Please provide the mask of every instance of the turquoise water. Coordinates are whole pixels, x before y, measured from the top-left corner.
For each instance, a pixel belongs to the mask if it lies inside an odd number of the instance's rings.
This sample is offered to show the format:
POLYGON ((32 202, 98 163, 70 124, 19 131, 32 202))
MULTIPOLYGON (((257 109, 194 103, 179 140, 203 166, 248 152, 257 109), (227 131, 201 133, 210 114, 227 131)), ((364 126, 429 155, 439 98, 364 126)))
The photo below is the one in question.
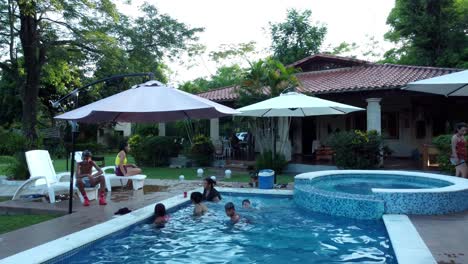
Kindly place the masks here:
POLYGON ((250 210, 240 209, 244 197, 224 195, 221 204, 207 203, 209 214, 198 218, 192 217, 193 206, 189 206, 172 213, 171 219, 163 229, 157 229, 150 222, 138 225, 118 235, 114 235, 81 250, 72 256, 64 259, 62 263, 229 263, 393 263, 397 264, 383 221, 365 221, 307 212, 296 207, 292 198, 268 198, 257 196, 248 197, 251 201, 254 208, 250 210), (242 218, 240 222, 234 225, 229 222, 224 211, 224 202, 233 201, 242 218))
POLYGON ((352 194, 361 194, 368 195, 372 194, 372 188, 393 189, 414 189, 437 188, 443 187, 451 185, 451 183, 444 181, 435 179, 416 177, 412 177, 393 175, 385 175, 357 176, 349 175, 343 176, 337 176, 325 177, 313 182, 312 187, 328 191, 351 193, 352 194))

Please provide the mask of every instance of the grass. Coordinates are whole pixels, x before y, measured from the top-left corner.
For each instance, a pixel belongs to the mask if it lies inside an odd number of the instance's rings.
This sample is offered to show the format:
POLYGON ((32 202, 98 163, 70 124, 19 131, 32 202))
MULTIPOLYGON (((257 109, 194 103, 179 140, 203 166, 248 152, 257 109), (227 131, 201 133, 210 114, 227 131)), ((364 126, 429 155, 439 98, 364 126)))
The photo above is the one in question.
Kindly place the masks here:
POLYGON ((18 229, 29 226, 46 221, 59 217, 59 215, 0 215, 0 234, 1 234, 13 231, 17 229, 18 229))
MULTIPOLYGON (((142 167, 143 173, 152 179, 167 179, 178 180, 180 175, 184 175, 185 180, 197 180, 201 179, 197 176, 196 170, 199 169, 195 167, 189 168, 181 168, 155 167, 142 167)), ((250 182, 250 176, 247 172, 243 172, 233 171, 232 175, 230 179, 223 179, 223 181, 234 182, 250 182)), ((204 168, 204 177, 213 175, 217 176, 224 175, 224 169, 220 168, 204 168)), ((60 172, 67 171, 66 166, 66 159, 55 159, 53 162, 56 172, 60 172)), ((277 178, 277 183, 286 183, 293 182, 294 180, 292 175, 279 175, 277 178)), ((106 166, 113 166, 115 161, 115 154, 105 154, 105 162, 106 166)), ((2 173, 2 169, 7 165, 4 163, 2 163, 0 158, 0 176, 2 173)), ((127 161, 130 163, 135 163, 133 157, 129 156, 127 161)))

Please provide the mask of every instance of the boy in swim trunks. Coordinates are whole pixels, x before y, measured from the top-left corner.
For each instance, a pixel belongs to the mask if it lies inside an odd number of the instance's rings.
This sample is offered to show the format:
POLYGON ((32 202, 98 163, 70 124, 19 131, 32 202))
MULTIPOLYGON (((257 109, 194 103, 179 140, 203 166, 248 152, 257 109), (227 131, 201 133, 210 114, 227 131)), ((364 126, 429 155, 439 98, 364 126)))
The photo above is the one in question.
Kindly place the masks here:
POLYGON ((99 166, 92 160, 92 154, 89 150, 84 150, 82 156, 82 161, 77 164, 76 181, 76 185, 80 192, 84 198, 83 206, 89 206, 90 202, 84 189, 96 186, 98 184, 100 184, 99 197, 99 205, 106 205, 105 192, 105 178, 106 177, 102 176, 103 172, 99 166), (93 167, 98 171, 93 174, 92 172, 93 167))

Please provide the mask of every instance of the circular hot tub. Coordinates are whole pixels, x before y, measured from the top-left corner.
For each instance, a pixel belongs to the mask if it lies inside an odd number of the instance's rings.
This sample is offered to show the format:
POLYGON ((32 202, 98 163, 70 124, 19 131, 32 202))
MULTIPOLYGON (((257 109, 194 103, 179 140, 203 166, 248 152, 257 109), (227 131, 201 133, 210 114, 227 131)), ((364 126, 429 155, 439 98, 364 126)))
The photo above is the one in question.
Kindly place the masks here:
POLYGON ((295 183, 294 200, 300 206, 317 212, 362 219, 378 219, 384 214, 444 214, 468 210, 468 180, 456 177, 425 173, 398 171, 333 170, 300 174, 295 177, 295 183))

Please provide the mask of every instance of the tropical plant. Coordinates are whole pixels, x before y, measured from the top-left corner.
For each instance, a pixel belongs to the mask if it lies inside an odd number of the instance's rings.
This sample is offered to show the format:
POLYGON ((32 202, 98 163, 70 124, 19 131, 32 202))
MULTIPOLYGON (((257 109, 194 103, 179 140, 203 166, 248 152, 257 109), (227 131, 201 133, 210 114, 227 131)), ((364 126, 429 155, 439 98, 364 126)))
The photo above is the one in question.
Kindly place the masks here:
POLYGON ((256 170, 269 169, 271 169, 275 171, 276 175, 281 174, 283 170, 286 166, 288 162, 286 160, 284 155, 280 153, 276 153, 276 154, 273 158, 273 156, 271 151, 264 151, 266 152, 260 154, 256 159, 256 170))
POLYGON ((357 130, 345 131, 332 134, 326 141, 326 145, 330 146, 335 152, 335 163, 339 168, 350 169, 370 169, 378 167, 383 156, 382 150, 384 146, 382 136, 375 131, 371 131, 365 132, 357 130))
POLYGON ((192 158, 198 166, 210 166, 214 158, 214 147, 209 137, 202 135, 198 135, 194 137, 194 140, 192 145, 190 158, 192 158))
POLYGON ((149 136, 143 137, 139 135, 134 135, 129 139, 129 143, 132 148, 132 154, 139 165, 156 167, 161 166, 165 166, 169 165, 169 158, 177 156, 180 149, 177 144, 174 137, 154 136, 149 136))

